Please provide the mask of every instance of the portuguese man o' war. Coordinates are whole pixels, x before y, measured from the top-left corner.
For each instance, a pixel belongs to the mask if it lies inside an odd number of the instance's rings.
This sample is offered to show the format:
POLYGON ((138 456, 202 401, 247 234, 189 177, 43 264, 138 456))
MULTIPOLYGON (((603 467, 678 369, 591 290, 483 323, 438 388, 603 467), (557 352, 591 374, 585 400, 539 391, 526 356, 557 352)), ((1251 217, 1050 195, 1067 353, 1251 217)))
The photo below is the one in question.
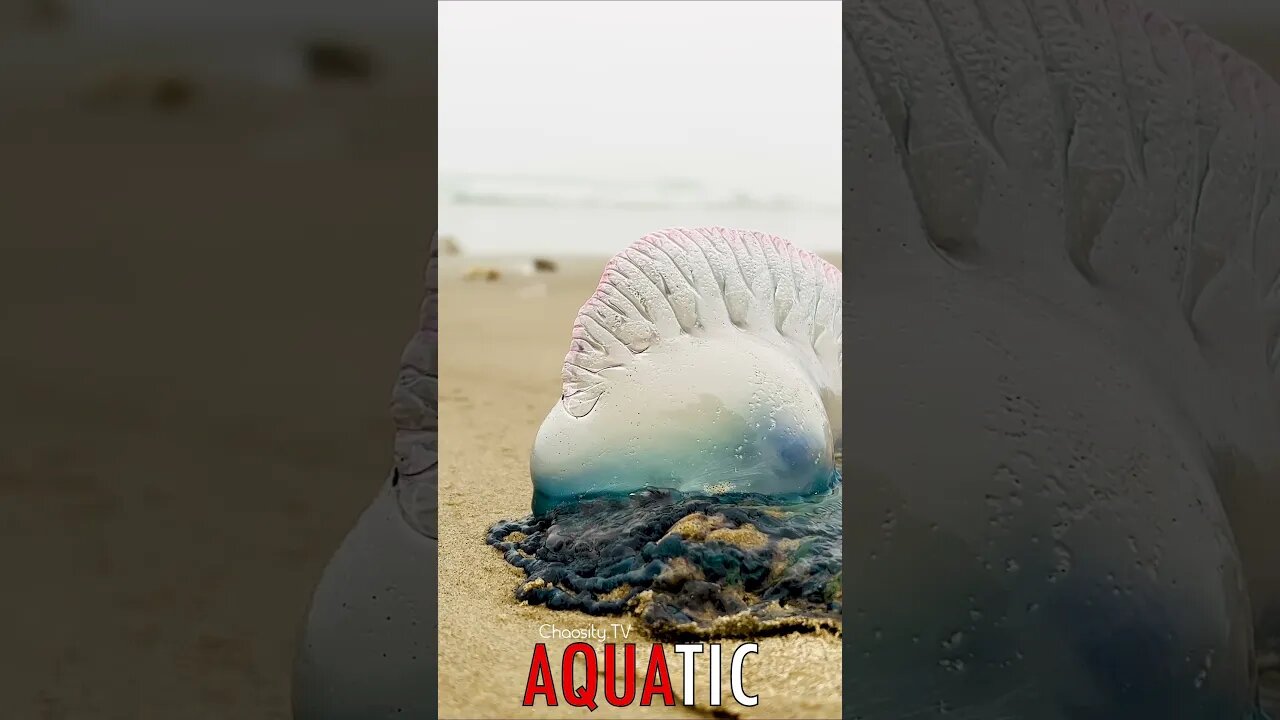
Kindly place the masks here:
POLYGON ((578 314, 564 366, 562 395, 541 425, 532 449, 533 516, 495 524, 487 539, 529 577, 516 590, 516 598, 558 609, 633 614, 651 636, 665 638, 746 636, 795 631, 841 631, 841 271, 782 239, 760 233, 711 228, 666 230, 643 237, 608 262, 597 289, 578 314))
POLYGON ((531 455, 534 513, 588 497, 657 488, 704 494, 732 492, 803 496, 831 489, 838 472, 834 460, 841 432, 841 272, 826 261, 781 239, 760 233, 711 228, 666 230, 645 236, 609 261, 596 290, 577 315, 563 371, 563 394, 541 425, 531 455))
POLYGON ((851 275, 844 316, 850 357, 844 469, 846 506, 844 699, 846 717, 1014 717, 1041 720, 1239 720, 1256 717, 1266 668, 1276 669, 1280 608, 1280 247, 1280 87, 1259 68, 1202 32, 1120 0, 861 0, 844 3, 845 266, 851 275))

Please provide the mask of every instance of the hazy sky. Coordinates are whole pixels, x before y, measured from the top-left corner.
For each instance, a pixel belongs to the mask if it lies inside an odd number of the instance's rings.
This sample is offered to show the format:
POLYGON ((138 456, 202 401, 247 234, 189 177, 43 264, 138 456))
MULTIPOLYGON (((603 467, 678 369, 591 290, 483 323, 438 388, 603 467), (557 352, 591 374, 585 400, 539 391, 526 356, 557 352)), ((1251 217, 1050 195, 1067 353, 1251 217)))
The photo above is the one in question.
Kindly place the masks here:
POLYGON ((841 54, 840 3, 832 0, 765 2, 676 1, 600 2, 476 2, 453 0, 439 3, 439 147, 441 171, 554 174, 636 179, 685 177, 748 192, 795 194, 814 202, 840 203, 841 102, 841 54))

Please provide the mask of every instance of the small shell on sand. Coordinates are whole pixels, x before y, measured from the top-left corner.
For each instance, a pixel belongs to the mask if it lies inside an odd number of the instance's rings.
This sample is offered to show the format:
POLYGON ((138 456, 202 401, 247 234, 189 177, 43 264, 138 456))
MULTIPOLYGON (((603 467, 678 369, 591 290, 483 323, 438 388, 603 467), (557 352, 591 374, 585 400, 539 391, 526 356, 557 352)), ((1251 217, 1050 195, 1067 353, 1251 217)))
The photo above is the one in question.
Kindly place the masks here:
POLYGON ((491 267, 473 267, 464 274, 464 280, 471 281, 480 281, 493 282, 501 279, 502 273, 499 269, 491 267))

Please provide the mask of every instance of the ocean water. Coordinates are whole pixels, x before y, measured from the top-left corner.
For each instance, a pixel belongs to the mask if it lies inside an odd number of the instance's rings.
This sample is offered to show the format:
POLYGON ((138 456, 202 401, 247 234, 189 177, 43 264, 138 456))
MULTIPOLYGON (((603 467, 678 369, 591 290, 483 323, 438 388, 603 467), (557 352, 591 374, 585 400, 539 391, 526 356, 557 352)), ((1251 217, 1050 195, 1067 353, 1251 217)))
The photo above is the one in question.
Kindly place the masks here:
POLYGON ((842 217, 839 205, 824 205, 793 196, 754 194, 731 188, 712 188, 696 181, 679 179, 634 181, 585 178, 510 176, 473 176, 461 178, 441 177, 438 218, 441 237, 452 237, 466 255, 507 255, 537 252, 551 255, 610 256, 647 234, 668 227, 720 226, 770 233, 813 252, 839 252, 841 248, 842 217))

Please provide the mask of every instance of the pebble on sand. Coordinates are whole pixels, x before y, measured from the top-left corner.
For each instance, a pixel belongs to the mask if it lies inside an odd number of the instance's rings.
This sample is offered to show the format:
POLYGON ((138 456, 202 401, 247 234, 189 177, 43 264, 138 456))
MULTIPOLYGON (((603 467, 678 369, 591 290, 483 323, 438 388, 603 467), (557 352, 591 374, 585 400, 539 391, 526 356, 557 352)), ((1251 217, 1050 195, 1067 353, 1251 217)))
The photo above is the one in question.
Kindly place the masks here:
POLYGON ((501 279, 502 274, 499 269, 491 267, 471 267, 464 275, 464 280, 471 281, 479 281, 494 282, 501 279))

